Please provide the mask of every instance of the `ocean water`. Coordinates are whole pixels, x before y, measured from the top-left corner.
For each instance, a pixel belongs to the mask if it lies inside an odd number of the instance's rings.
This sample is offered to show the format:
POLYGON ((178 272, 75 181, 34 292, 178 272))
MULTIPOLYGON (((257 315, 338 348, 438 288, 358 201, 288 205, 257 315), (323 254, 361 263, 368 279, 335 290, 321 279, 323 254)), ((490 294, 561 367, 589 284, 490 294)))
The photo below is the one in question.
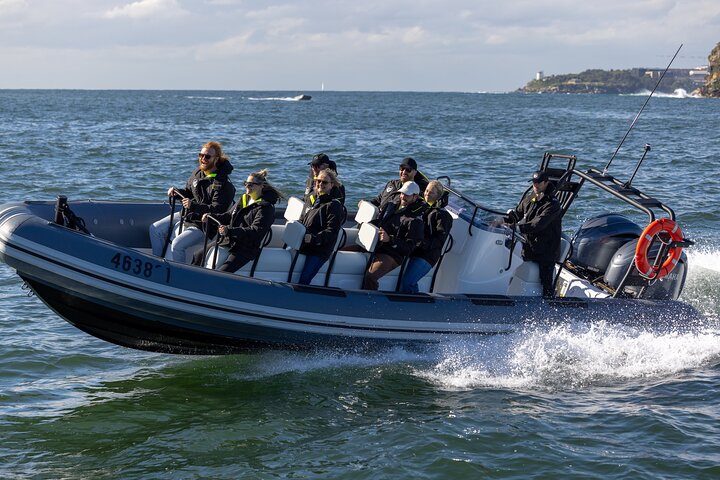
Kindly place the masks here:
MULTIPOLYGON (((217 357, 172 356, 135 351, 105 343, 70 326, 27 292, 11 268, 0 264, 0 478, 58 479, 209 478, 720 478, 720 216, 720 101, 673 96, 652 99, 609 170, 620 179, 629 179, 646 143, 653 147, 633 183, 673 207, 684 232, 697 243, 687 251, 691 268, 682 298, 707 315, 707 329, 690 333, 657 332, 600 324, 577 324, 447 344, 421 352, 399 349, 369 354, 277 352, 217 357)), ((288 194, 301 194, 311 155, 323 151, 337 162, 350 204, 377 193, 405 155, 414 157, 428 176, 449 175, 457 189, 497 210, 513 207, 545 151, 577 154, 579 166, 604 168, 645 99, 638 96, 567 96, 458 93, 391 93, 315 92, 310 102, 287 101, 297 92, 61 91, 0 91, 0 203, 27 199, 50 200, 60 193, 72 199, 161 199, 169 185, 181 185, 194 166, 201 144, 212 139, 222 142, 234 165, 238 185, 249 172, 268 167, 271 181, 288 194)), ((586 187, 563 223, 570 235, 584 219, 600 211, 632 212, 586 187)))

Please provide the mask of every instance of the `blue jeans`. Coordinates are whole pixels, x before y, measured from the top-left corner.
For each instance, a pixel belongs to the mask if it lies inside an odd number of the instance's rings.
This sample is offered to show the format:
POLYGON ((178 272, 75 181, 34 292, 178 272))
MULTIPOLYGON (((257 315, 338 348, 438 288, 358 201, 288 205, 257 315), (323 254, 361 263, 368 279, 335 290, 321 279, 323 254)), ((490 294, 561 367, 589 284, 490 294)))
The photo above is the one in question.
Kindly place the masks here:
POLYGON ((306 256, 304 265, 298 284, 309 285, 322 266, 326 261, 317 256, 306 256))
POLYGON ((419 293, 418 281, 424 277, 433 267, 424 259, 417 257, 411 257, 408 263, 401 282, 400 292, 405 293, 419 293))

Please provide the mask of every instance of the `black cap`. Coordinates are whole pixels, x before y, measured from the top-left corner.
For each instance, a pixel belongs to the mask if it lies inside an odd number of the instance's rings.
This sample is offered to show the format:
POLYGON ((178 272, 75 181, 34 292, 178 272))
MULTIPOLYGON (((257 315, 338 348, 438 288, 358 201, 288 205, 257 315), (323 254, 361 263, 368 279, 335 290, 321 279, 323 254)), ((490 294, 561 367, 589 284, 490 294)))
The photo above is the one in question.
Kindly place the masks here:
POLYGON ((325 164, 329 165, 332 163, 327 155, 323 153, 320 153, 313 156, 312 161, 307 164, 314 166, 319 166, 325 164))
POLYGON ((400 164, 400 167, 408 167, 412 169, 413 170, 417 170, 417 164, 416 162, 413 158, 409 157, 405 157, 400 164))
POLYGON ((549 178, 548 174, 544 171, 540 170, 534 172, 532 178, 528 181, 530 182, 537 183, 547 181, 549 178))

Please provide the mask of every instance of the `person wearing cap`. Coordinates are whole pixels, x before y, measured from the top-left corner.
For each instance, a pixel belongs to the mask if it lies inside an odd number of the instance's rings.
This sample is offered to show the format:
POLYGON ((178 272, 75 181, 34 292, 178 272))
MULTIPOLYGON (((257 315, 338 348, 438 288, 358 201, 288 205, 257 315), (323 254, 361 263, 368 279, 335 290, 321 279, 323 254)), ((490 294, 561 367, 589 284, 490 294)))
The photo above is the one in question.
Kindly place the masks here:
MULTIPOLYGON (((321 153, 317 153, 308 164, 311 168, 307 179, 306 180, 306 186, 303 198, 306 205, 311 206, 315 200, 311 199, 316 184, 315 182, 319 173, 326 169, 331 169, 337 178, 337 166, 335 162, 329 159, 328 155, 321 153)), ((345 199, 345 187, 340 182, 339 185, 333 187, 330 193, 331 197, 339 200, 344 207, 345 199)))
POLYGON ((421 243, 413 250, 401 281, 400 292, 407 293, 419 293, 418 281, 424 277, 438 262, 442 254, 442 250, 452 227, 453 219, 449 212, 444 209, 447 199, 443 186, 438 180, 431 180, 423 193, 427 207, 422 216, 424 227, 424 237, 421 243))
POLYGON ((545 171, 535 171, 531 179, 532 189, 527 192, 515 209, 509 211, 503 219, 504 223, 512 226, 516 226, 526 239, 522 249, 523 260, 536 262, 539 266, 540 278, 543 289, 543 297, 550 298, 554 296, 554 267, 559 255, 562 230, 561 224, 562 212, 559 200, 554 196, 555 188, 545 171))
POLYGON ((386 215, 391 213, 400 204, 399 199, 400 189, 405 182, 413 182, 417 184, 422 193, 427 186, 428 180, 418 169, 416 161, 410 157, 406 157, 401 162, 399 168, 399 178, 388 182, 380 193, 373 199, 369 201, 379 208, 381 218, 386 215))
POLYGON ((363 279, 363 289, 372 290, 378 290, 378 280, 400 265, 406 256, 408 256, 423 239, 424 231, 422 215, 427 205, 420 198, 420 187, 414 182, 406 180, 398 190, 400 205, 392 214, 372 221, 380 230, 379 240, 371 263, 363 279))

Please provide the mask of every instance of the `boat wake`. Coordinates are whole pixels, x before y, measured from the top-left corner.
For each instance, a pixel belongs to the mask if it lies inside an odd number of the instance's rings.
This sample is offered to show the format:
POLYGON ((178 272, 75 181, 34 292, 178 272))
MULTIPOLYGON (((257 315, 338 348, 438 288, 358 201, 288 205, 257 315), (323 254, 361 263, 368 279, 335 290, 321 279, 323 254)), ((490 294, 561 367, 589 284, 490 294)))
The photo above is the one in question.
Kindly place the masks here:
POLYGON ((448 346, 441 360, 431 368, 418 370, 417 374, 443 388, 454 389, 481 388, 485 387, 519 389, 573 389, 593 385, 605 385, 641 378, 659 378, 674 375, 685 370, 714 364, 720 361, 720 328, 709 328, 704 332, 655 334, 647 331, 639 332, 631 328, 601 323, 558 326, 548 330, 493 338, 486 342, 448 346))
POLYGON ((293 97, 249 97, 246 99, 253 101, 276 101, 293 102, 297 102, 303 100, 300 96, 295 96, 293 97))

